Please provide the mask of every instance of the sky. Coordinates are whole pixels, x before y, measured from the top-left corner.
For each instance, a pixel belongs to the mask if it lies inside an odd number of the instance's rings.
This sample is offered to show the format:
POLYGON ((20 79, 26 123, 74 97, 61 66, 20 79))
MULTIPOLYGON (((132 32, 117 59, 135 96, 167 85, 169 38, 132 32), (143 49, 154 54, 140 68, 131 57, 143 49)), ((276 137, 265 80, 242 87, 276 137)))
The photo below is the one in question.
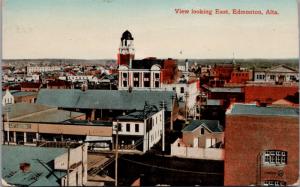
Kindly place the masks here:
POLYGON ((116 59, 122 33, 126 30, 130 31, 134 38, 135 58, 155 57, 162 58, 197 58, 201 59, 212 58, 267 58, 298 58, 298 34, 297 5, 295 0, 158 0, 142 1, 138 0, 3 0, 3 59, 53 58, 94 59, 116 59), (278 11, 280 15, 196 15, 190 14, 184 15, 176 14, 175 9, 225 9, 260 10, 264 11, 270 9, 278 11))

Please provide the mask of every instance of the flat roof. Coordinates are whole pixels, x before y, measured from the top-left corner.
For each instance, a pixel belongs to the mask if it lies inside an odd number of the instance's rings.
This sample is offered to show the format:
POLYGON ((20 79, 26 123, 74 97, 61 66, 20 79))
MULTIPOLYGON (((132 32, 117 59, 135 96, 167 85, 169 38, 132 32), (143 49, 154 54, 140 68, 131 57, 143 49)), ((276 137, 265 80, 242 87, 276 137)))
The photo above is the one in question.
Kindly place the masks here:
POLYGON ((244 104, 236 103, 232 105, 226 112, 227 115, 250 115, 269 116, 289 116, 298 117, 299 115, 299 110, 298 108, 282 107, 278 107, 270 106, 264 107, 258 106, 255 104, 244 104))

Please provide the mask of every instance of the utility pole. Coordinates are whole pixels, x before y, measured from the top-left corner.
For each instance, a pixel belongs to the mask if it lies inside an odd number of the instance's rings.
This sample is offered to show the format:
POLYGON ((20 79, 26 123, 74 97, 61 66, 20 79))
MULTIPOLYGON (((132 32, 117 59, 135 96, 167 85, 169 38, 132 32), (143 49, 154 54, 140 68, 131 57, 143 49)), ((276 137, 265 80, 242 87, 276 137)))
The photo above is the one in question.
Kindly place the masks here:
POLYGON ((69 180, 70 170, 69 172, 70 164, 70 143, 68 143, 68 153, 67 168, 67 186, 71 186, 69 184, 69 180))
POLYGON ((116 132, 116 136, 115 151, 115 186, 118 186, 118 135, 119 127, 120 125, 118 120, 117 119, 116 132))
POLYGON ((187 91, 185 94, 185 120, 187 123, 188 111, 187 102, 189 95, 189 94, 187 91))
POLYGON ((165 150, 165 107, 166 105, 164 99, 161 104, 162 114, 162 152, 166 151, 165 150))
POLYGON ((171 115, 170 126, 170 130, 173 130, 173 115, 174 103, 175 97, 176 96, 172 95, 172 99, 171 108, 171 115))

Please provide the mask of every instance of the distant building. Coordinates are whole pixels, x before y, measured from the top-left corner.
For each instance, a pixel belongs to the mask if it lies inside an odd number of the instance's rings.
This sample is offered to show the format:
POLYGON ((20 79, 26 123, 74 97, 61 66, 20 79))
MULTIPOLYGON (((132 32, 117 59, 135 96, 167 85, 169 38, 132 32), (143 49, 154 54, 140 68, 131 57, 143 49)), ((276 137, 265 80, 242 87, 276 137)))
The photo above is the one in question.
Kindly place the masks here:
POLYGON ((212 87, 205 85, 203 85, 202 88, 205 93, 206 93, 207 97, 207 99, 214 100, 221 100, 222 104, 226 107, 227 107, 233 102, 244 102, 245 98, 244 94, 244 90, 243 86, 227 87, 212 87))
POLYGON ((255 185, 259 186, 266 185, 276 186, 281 185, 292 185, 298 180, 299 176, 299 109, 282 107, 261 107, 249 104, 239 104, 235 103, 229 108, 226 113, 225 144, 224 186, 244 186, 255 185))
POLYGON ((209 76, 213 78, 215 80, 221 80, 225 82, 225 83, 230 81, 232 72, 234 71, 235 65, 232 63, 226 63, 222 64, 216 64, 212 67, 210 71, 210 75, 209 76))
POLYGON ((280 65, 264 70, 255 70, 254 73, 254 81, 257 82, 271 82, 279 84, 281 84, 285 82, 298 82, 299 80, 299 71, 289 67, 285 65, 280 65))
POLYGON ((177 139, 171 146, 171 156, 178 156, 185 157, 202 159, 223 160, 224 158, 224 150, 222 149, 224 138, 223 127, 220 125, 218 120, 194 120, 182 130, 183 136, 182 134, 182 139, 177 139))
POLYGON ((27 82, 22 82, 21 85, 21 91, 33 91, 37 92, 41 89, 42 85, 41 83, 27 82))
POLYGON ((47 89, 71 89, 73 88, 73 84, 67 81, 56 79, 58 80, 50 81, 47 83, 47 89))
POLYGON ((244 86, 245 103, 246 102, 247 103, 256 101, 262 103, 266 104, 270 104, 275 101, 286 97, 289 95, 293 95, 299 91, 299 87, 297 83, 292 84, 288 84, 278 85, 267 83, 249 83, 244 86))
POLYGON ((24 146, 14 146, 2 145, 2 178, 6 184, 16 186, 82 186, 87 184, 87 149, 86 145, 71 147, 69 154, 67 148, 38 147, 24 146), (68 171, 68 165, 69 167, 69 174, 68 171), (68 162, 68 157, 70 158, 68 162))
POLYGON ((252 76, 253 72, 251 71, 246 71, 248 70, 242 71, 238 70, 234 70, 233 72, 232 70, 230 81, 229 79, 229 83, 234 84, 242 84, 252 80, 252 76))
POLYGON ((41 73, 45 72, 60 71, 61 69, 61 67, 59 66, 27 66, 27 75, 32 75, 34 73, 41 73))

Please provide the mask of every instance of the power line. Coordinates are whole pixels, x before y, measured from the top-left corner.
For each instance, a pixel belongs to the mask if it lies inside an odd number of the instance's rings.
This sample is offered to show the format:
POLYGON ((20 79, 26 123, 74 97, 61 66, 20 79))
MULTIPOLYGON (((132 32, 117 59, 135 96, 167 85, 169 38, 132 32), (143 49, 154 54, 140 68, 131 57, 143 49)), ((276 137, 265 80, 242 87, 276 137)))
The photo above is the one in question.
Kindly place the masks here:
POLYGON ((129 159, 121 158, 119 158, 124 160, 126 161, 141 165, 151 167, 153 167, 166 170, 179 172, 186 173, 202 174, 209 175, 223 175, 223 173, 207 172, 201 172, 186 170, 177 169, 165 167, 153 165, 140 162, 131 160, 129 159))

